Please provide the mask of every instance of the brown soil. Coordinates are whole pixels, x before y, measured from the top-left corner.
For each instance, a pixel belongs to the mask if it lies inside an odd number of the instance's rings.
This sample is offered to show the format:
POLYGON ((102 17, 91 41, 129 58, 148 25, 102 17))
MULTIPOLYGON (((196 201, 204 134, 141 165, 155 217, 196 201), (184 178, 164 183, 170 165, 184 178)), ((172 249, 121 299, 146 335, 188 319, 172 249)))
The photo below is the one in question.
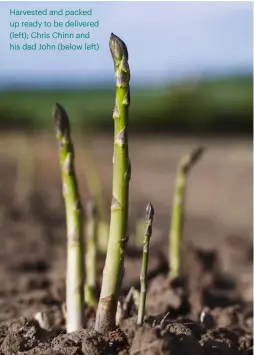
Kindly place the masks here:
MULTIPOLYGON (((103 337, 93 330, 94 315, 91 311, 87 329, 66 335, 62 310, 65 292, 65 223, 56 145, 54 140, 45 136, 36 136, 29 138, 28 143, 35 165, 32 188, 24 197, 20 191, 25 191, 26 179, 18 185, 16 175, 17 161, 25 163, 17 136, 1 136, 0 172, 0 227, 1 237, 0 262, 0 355, 44 355, 67 354, 73 355, 126 354, 217 355, 252 354, 253 307, 252 280, 253 249, 252 242, 252 146, 250 142, 232 141, 227 142, 206 140, 207 152, 192 173, 189 184, 186 212, 184 260, 184 279, 169 283, 167 264, 167 235, 176 163, 182 154, 203 141, 150 138, 142 139, 134 137, 131 141, 132 171, 130 206, 130 233, 134 230, 135 223, 143 214, 148 200, 153 203, 156 212, 150 258, 146 321, 143 327, 137 327, 135 308, 130 312, 129 317, 120 322, 119 329, 103 337), (46 329, 42 329, 33 317, 38 312, 46 313, 51 325, 46 329)), ((105 136, 92 139, 93 152, 103 183, 105 196, 110 202, 112 149, 110 137, 105 136)), ((130 238, 126 260, 126 269, 122 295, 127 294, 131 286, 139 287, 140 250, 130 238)), ((76 145, 78 174, 83 201, 88 197, 85 178, 86 162, 84 147, 81 142, 76 145)), ((99 269, 103 269, 104 257, 100 256, 99 269)))

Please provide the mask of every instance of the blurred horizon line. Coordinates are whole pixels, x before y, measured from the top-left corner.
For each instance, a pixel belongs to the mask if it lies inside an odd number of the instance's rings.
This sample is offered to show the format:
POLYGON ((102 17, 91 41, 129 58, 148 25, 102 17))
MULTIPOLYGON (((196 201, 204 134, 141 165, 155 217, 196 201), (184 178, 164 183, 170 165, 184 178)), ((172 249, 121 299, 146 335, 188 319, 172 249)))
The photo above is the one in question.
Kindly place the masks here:
MULTIPOLYGON (((28 79, 24 72, 21 79, 11 78, 7 75, 1 76, 0 87, 0 91, 12 91, 19 90, 40 89, 45 90, 49 89, 52 90, 57 89, 58 90, 62 88, 65 90, 71 89, 78 90, 82 89, 85 90, 103 88, 108 88, 115 82, 114 75, 110 78, 94 77, 93 78, 85 76, 78 75, 73 79, 73 74, 66 78, 66 73, 52 79, 52 74, 45 75, 38 80, 38 76, 28 79)), ((228 69, 230 70, 216 70, 212 72, 209 70, 201 72, 168 76, 161 80, 156 80, 149 78, 146 80, 138 78, 131 80, 133 87, 141 88, 148 85, 152 85, 152 87, 166 87, 175 84, 196 81, 214 80, 223 78, 236 77, 253 77, 253 68, 251 65, 249 68, 243 67, 236 70, 228 69)))

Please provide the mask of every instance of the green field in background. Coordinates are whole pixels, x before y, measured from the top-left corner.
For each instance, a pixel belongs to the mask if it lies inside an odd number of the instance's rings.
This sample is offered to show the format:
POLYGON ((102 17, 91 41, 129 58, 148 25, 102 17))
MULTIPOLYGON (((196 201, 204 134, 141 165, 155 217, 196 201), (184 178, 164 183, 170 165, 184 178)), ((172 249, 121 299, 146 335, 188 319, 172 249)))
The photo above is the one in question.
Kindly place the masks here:
MULTIPOLYGON (((146 130, 160 128, 164 130, 169 129, 198 131, 199 130, 230 130, 234 128, 245 132, 252 131, 253 88, 252 77, 228 77, 210 80, 194 81, 179 83, 162 88, 141 89, 131 88, 131 104, 130 115, 133 128, 146 130)), ((55 102, 61 103, 69 114, 74 129, 84 129, 88 126, 104 129, 112 126, 112 114, 114 103, 115 88, 85 90, 24 90, 4 92, 0 92, 0 127, 18 127, 22 128, 31 127, 39 129, 47 129, 52 127, 51 112, 55 102)))

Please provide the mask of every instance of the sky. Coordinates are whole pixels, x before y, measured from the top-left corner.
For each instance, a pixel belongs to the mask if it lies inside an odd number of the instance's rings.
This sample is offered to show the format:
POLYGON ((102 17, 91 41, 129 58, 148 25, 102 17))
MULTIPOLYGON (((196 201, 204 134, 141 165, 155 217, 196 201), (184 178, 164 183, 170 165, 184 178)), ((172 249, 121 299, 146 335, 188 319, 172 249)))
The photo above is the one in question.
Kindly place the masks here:
MULTIPOLYGON (((207 75, 250 72, 252 68, 252 50, 253 40, 252 36, 253 6, 251 2, 132 2, 76 2, 0 2, 0 85, 2 89, 15 85, 32 84, 48 86, 75 85, 99 85, 114 80, 113 73, 113 66, 108 44, 110 33, 114 33, 124 40, 128 47, 132 82, 138 85, 161 85, 173 80, 179 80, 189 77, 196 77, 207 75), (55 19, 61 21, 94 21, 99 20, 99 28, 90 28, 91 38, 87 40, 71 40, 75 43, 94 42, 100 46, 98 51, 18 51, 10 50, 10 42, 22 44, 27 43, 35 43, 35 40, 10 40, 10 32, 14 31, 18 32, 25 31, 29 34, 34 31, 51 33, 59 30, 50 28, 37 29, 33 28, 14 29, 10 26, 10 22, 19 21, 51 21, 55 19), (50 16, 10 16, 10 9, 23 10, 47 9, 54 10, 92 9, 93 15, 89 17, 79 16, 71 16, 67 18, 50 16)), ((62 28, 58 31, 71 33, 87 32, 87 29, 78 29, 62 28)), ((71 43, 69 39, 62 39, 63 44, 71 43)), ((36 40, 44 43, 48 40, 36 40)))

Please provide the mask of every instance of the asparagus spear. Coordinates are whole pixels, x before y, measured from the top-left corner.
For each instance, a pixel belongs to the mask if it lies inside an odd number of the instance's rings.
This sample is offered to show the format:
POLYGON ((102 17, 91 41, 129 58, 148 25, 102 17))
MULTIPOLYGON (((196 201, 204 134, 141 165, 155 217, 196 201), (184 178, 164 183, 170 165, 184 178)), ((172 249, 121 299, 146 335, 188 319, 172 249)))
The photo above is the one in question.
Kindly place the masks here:
POLYGON ((100 297, 96 317, 95 329, 102 333, 112 330, 116 327, 115 320, 118 298, 124 272, 124 259, 125 247, 128 239, 126 234, 127 232, 128 210, 129 188, 129 182, 131 173, 128 149, 128 137, 127 132, 130 98, 130 90, 129 85, 130 77, 130 73, 128 61, 128 52, 125 43, 118 37, 112 33, 109 42, 110 49, 113 60, 116 79, 116 98, 115 107, 113 112, 114 126, 114 146, 113 169, 113 179, 111 213, 110 223, 109 238, 100 297))
POLYGON ((181 250, 182 242, 184 211, 184 202, 185 198, 186 186, 188 175, 190 171, 193 166, 200 158, 203 153, 204 149, 202 147, 198 147, 188 154, 183 157, 180 162, 178 168, 175 185, 175 190, 174 194, 172 211, 171 216, 171 224, 169 236, 169 251, 170 273, 170 280, 180 276, 182 269, 181 250))
POLYGON ((146 224, 144 238, 143 243, 143 247, 142 264, 140 276, 140 295, 138 313, 137 325, 142 325, 144 320, 145 310, 146 299, 147 287, 147 275, 149 256, 149 246, 150 240, 152 233, 152 226, 154 213, 154 209, 151 203, 150 202, 147 206, 146 211, 146 224))
POLYGON ((53 111, 53 116, 55 123, 56 135, 59 145, 60 164, 61 168, 63 195, 65 204, 67 231, 67 264, 66 287, 66 327, 68 333, 80 329, 84 327, 84 313, 83 309, 84 305, 84 255, 83 230, 83 221, 82 208, 80 199, 74 165, 74 148, 71 140, 69 119, 67 113, 60 104, 56 104, 53 111))
POLYGON ((85 259, 86 265, 86 272, 85 293, 86 297, 85 298, 86 303, 90 306, 95 307, 97 303, 96 295, 97 281, 97 243, 98 223, 98 219, 96 207, 95 203, 92 200, 87 207, 87 211, 86 218, 87 216, 86 229, 86 255, 85 259))

